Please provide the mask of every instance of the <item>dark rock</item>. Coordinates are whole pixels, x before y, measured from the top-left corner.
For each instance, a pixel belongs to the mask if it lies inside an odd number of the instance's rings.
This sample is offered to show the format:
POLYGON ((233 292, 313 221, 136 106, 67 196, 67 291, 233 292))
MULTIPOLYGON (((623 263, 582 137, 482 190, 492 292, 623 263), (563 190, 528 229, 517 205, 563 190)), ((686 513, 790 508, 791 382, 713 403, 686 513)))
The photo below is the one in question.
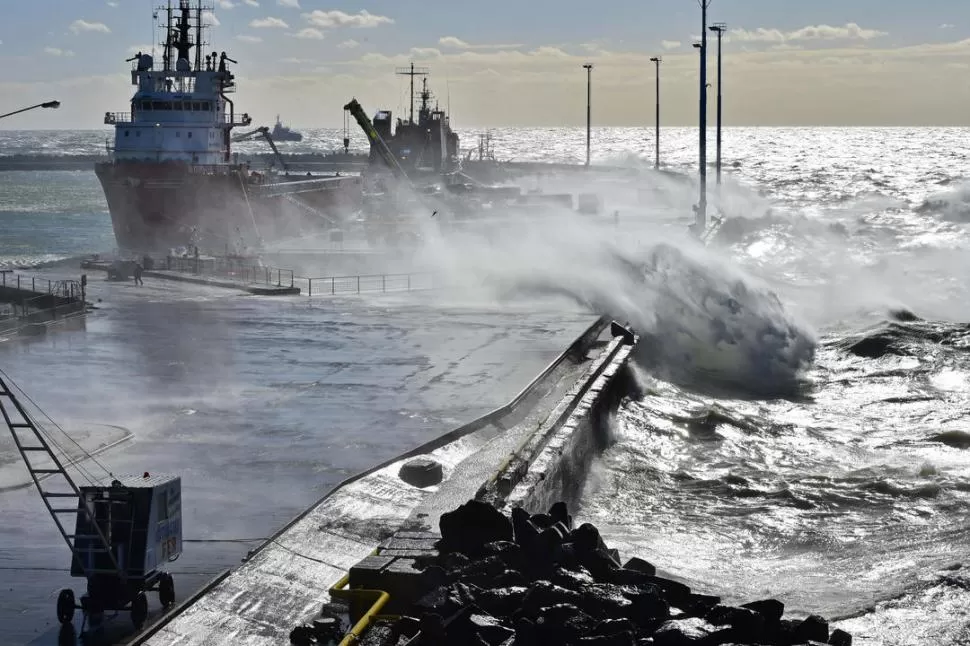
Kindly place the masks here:
POLYGON ((530 520, 535 527, 541 531, 555 524, 556 521, 549 514, 535 514, 530 517, 530 520))
POLYGON ((704 617, 714 608, 720 604, 721 597, 692 593, 688 597, 686 603, 682 606, 678 606, 686 613, 691 616, 704 617))
POLYGON ((440 615, 436 613, 426 613, 421 617, 419 627, 421 635, 421 641, 426 644, 445 643, 446 639, 446 631, 444 621, 440 615))
POLYGON ((491 556, 495 556, 501 559, 508 568, 518 570, 522 570, 526 569, 527 561, 524 551, 519 545, 511 541, 499 541, 485 545, 484 550, 485 554, 491 556))
POLYGON ((636 586, 649 584, 651 575, 646 573, 621 567, 613 570, 609 572, 610 583, 621 585, 629 585, 636 586))
POLYGON ((530 520, 529 515, 524 509, 517 507, 512 509, 511 520, 514 532, 514 542, 524 549, 527 552, 535 551, 538 538, 539 530, 534 526, 530 520))
POLYGON ((571 590, 579 592, 587 586, 595 583, 594 579, 585 569, 581 568, 574 570, 559 567, 551 574, 550 579, 553 584, 571 590))
POLYGON ((619 569, 619 566, 606 549, 599 548, 593 551, 577 551, 577 558, 582 566, 586 568, 598 582, 610 582, 612 578, 612 574, 614 570, 619 569))
POLYGON ((773 628, 772 642, 777 644, 786 645, 797 644, 799 641, 797 634, 798 628, 801 622, 789 619, 780 619, 773 628))
POLYGON ((309 625, 304 625, 294 628, 289 634, 290 643, 296 646, 311 646, 316 643, 313 627, 309 625))
POLYGON ((435 460, 425 457, 413 459, 405 463, 399 470, 399 477, 406 483, 418 488, 423 488, 440 484, 443 478, 443 474, 442 465, 435 460))
POLYGON ((759 613, 747 608, 738 608, 719 605, 710 610, 704 618, 711 624, 717 626, 729 626, 734 629, 734 638, 738 641, 748 643, 754 643, 767 638, 765 618, 759 613))
POLYGON ((313 620, 312 625, 315 637, 322 642, 335 638, 339 641, 341 630, 341 621, 334 617, 321 617, 313 620))
POLYGON ((650 563, 637 557, 631 557, 622 568, 628 570, 632 570, 646 574, 653 577, 656 573, 656 568, 650 563))
POLYGON ((593 553, 600 549, 605 551, 607 548, 595 526, 589 523, 585 523, 579 527, 573 530, 568 537, 568 541, 573 544, 580 559, 583 555, 593 553))
POLYGON ((497 618, 487 615, 477 614, 473 614, 469 620, 472 631, 485 642, 489 646, 499 646, 515 636, 515 631, 502 625, 497 618))
POLYGON ((744 604, 740 607, 752 610, 760 614, 768 624, 773 624, 778 622, 782 617, 784 613, 784 603, 774 599, 765 599, 744 604))
POLYGON ((828 644, 832 646, 852 646, 852 636, 848 633, 840 629, 835 629, 828 638, 828 644))
POLYGON ((633 634, 628 631, 624 631, 605 635, 596 635, 579 638, 572 643, 576 646, 632 646, 635 644, 633 634))
POLYGON ((795 631, 796 640, 805 641, 814 640, 824 643, 828 641, 829 635, 829 629, 828 622, 823 618, 817 615, 811 615, 802 621, 797 627, 795 631))
POLYGON ((716 644, 712 637, 718 632, 716 628, 700 618, 689 618, 685 619, 668 621, 662 624, 653 635, 655 646, 686 646, 716 644))
POLYGON ((440 586, 418 600, 414 605, 415 610, 417 614, 425 614, 433 612, 443 615, 450 615, 457 611, 461 606, 461 602, 453 586, 440 586))
POLYGON ((564 603, 546 607, 541 610, 536 620, 537 633, 544 644, 559 644, 570 643, 591 630, 596 625, 596 621, 573 604, 564 603))
POLYGON ((626 594, 626 590, 620 586, 609 584, 595 584, 586 586, 581 594, 583 600, 581 607, 588 612, 600 617, 619 618, 629 617, 633 604, 626 594))
POLYGON ((521 617, 516 620, 514 625, 515 635, 514 646, 538 646, 538 632, 535 623, 527 618, 521 617))
POLYGON ((617 567, 621 567, 622 562, 621 559, 620 554, 618 550, 614 548, 607 548, 607 553, 615 563, 617 567))
POLYGON ((658 589, 643 590, 635 596, 629 596, 631 603, 627 616, 645 631, 651 631, 670 618, 671 614, 669 604, 662 597, 658 589))
POLYGON ((583 599, 579 593, 554 585, 547 581, 538 581, 530 588, 522 602, 522 612, 525 616, 532 617, 537 616, 541 609, 550 606, 564 604, 570 604, 578 606, 583 599))
POLYGON ((547 514, 556 522, 562 523, 567 529, 571 528, 572 522, 572 518, 568 512, 567 505, 563 502, 560 501, 553 504, 547 514))
POLYGON ((455 572, 463 569, 469 565, 471 561, 467 556, 459 552, 451 552, 440 556, 438 560, 439 565, 445 569, 449 573, 455 572))
POLYGON ((632 635, 636 630, 634 623, 627 618, 615 619, 610 618, 601 621, 590 631, 590 635, 611 635, 623 632, 627 632, 632 635))
POLYGON ((528 588, 521 586, 511 586, 480 591, 476 596, 476 604, 485 611, 496 617, 508 617, 519 611, 528 592, 528 588))
POLYGON ((672 605, 683 610, 690 603, 691 592, 690 587, 682 583, 661 577, 654 576, 650 578, 649 583, 655 586, 661 590, 667 602, 672 605))
POLYGON ((441 537, 439 548, 445 552, 460 552, 469 556, 477 556, 481 554, 485 545, 497 541, 511 541, 513 537, 513 529, 510 520, 489 504, 475 500, 470 500, 455 510, 441 515, 439 522, 441 537))

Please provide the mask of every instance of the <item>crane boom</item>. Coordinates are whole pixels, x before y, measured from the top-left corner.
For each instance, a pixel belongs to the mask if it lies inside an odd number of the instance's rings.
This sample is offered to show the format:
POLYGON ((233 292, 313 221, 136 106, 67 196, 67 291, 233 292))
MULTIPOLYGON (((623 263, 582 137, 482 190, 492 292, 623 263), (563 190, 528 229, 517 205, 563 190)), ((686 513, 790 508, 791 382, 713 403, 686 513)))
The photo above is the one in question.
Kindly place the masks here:
POLYGON ((380 136, 362 107, 355 98, 343 107, 346 111, 350 112, 367 136, 373 146, 394 175, 399 179, 410 183, 408 176, 390 149, 380 136))
POLYGON ((275 144, 268 127, 263 126, 257 129, 255 132, 263 136, 270 145, 284 172, 288 172, 289 169, 283 157, 275 144))

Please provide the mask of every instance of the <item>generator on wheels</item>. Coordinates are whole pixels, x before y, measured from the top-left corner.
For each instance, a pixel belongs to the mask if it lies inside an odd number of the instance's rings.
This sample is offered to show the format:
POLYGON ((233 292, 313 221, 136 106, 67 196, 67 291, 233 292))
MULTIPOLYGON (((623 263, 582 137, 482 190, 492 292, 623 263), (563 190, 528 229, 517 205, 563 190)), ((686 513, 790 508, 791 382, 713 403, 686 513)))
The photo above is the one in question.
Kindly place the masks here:
MULTIPOLYGON (((12 389, 13 383, 0 370, 0 414, 9 431, 45 506, 71 552, 71 576, 86 578, 86 591, 77 599, 72 589, 61 590, 57 598, 56 613, 61 625, 73 624, 75 612, 80 609, 89 628, 99 625, 105 612, 129 611, 135 629, 141 629, 147 620, 149 609, 147 593, 155 591, 163 608, 175 603, 175 590, 173 576, 159 568, 177 558, 182 552, 181 482, 179 477, 144 474, 140 476, 114 476, 105 468, 106 478, 94 478, 79 459, 72 459, 53 433, 40 426, 12 389), (76 468, 88 483, 78 485, 64 466, 76 468)), ((60 432, 90 460, 98 461, 51 421, 60 432)), ((16 389, 28 401, 28 397, 16 389)))

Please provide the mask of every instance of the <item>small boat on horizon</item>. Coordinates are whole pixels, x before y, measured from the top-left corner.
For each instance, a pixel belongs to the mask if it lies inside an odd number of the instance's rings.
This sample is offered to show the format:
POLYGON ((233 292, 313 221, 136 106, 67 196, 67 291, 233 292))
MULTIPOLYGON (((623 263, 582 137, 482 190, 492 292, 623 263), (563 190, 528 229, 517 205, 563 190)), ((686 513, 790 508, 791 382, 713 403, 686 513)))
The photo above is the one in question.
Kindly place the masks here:
POLYGON ((282 124, 279 114, 277 115, 277 119, 273 129, 271 135, 275 141, 293 141, 297 142, 302 141, 302 134, 282 124))

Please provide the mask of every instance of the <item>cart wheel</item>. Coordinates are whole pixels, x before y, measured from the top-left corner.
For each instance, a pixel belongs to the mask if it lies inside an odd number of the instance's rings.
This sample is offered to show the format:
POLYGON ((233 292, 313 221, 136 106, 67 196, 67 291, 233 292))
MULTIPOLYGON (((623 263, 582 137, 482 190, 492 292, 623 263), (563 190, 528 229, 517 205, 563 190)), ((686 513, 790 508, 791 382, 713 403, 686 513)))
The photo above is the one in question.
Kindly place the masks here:
POLYGON ((131 616, 132 622, 135 628, 140 630, 146 621, 148 613, 148 601, 144 592, 139 592, 133 599, 131 607, 131 616))
POLYGON ((58 620, 63 624, 67 624, 73 621, 76 606, 74 592, 69 589, 62 589, 57 597, 56 609, 58 620))
POLYGON ((158 593, 159 601, 163 607, 167 607, 175 602, 175 596, 174 577, 169 573, 162 573, 159 580, 159 584, 158 593))

